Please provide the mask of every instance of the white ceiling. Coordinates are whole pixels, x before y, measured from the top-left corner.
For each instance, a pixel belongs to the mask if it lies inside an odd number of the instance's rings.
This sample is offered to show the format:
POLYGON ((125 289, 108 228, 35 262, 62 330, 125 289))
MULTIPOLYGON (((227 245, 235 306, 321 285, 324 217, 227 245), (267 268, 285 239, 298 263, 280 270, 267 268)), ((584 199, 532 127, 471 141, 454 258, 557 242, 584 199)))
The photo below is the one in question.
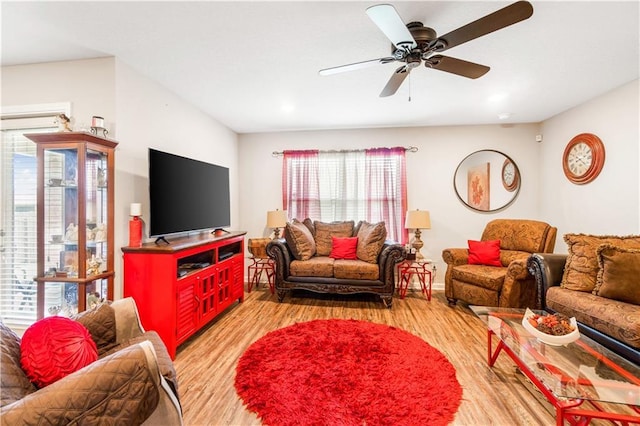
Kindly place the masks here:
MULTIPOLYGON (((318 76, 319 69, 388 56, 392 45, 364 12, 366 8, 378 2, 363 1, 271 2, 1 2, 2 35, 2 66, 108 56, 114 56, 175 92, 238 133, 290 130, 538 122, 639 77, 640 51, 639 2, 533 1, 534 14, 530 19, 448 50, 446 55, 490 66, 490 72, 476 81, 423 67, 415 69, 394 97, 377 97, 398 64, 394 63, 332 76, 318 76), (511 113, 510 118, 499 120, 500 113, 511 113)), ((501 1, 417 1, 393 3, 405 23, 419 20, 442 35, 512 3, 501 1)))

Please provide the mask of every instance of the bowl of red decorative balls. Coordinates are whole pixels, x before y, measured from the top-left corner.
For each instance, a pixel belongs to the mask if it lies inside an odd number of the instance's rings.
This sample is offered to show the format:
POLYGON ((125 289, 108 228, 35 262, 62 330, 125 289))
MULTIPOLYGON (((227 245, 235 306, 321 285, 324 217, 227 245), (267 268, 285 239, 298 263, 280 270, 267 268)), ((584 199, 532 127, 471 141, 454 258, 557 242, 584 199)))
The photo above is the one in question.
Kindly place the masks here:
POLYGON ((526 330, 540 341, 548 345, 559 346, 568 344, 578 339, 580 335, 575 318, 570 318, 560 313, 540 315, 533 312, 527 308, 521 324, 526 330))

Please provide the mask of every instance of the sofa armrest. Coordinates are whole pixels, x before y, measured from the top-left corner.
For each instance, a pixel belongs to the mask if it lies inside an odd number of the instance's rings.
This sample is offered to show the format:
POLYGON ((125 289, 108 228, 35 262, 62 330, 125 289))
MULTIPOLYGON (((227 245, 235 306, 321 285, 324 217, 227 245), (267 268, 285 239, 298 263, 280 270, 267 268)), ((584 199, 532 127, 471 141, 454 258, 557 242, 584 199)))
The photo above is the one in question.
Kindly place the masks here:
POLYGON ((539 253, 534 253, 527 259, 527 267, 531 275, 535 278, 537 289, 537 303, 540 309, 546 309, 546 293, 549 287, 560 285, 564 271, 566 262, 567 254, 539 253))
POLYGON ((538 306, 531 306, 535 298, 536 286, 527 269, 527 256, 524 252, 521 257, 513 259, 508 265, 502 288, 500 292, 499 301, 499 306, 504 307, 523 308, 527 307, 534 308, 538 306))
POLYGON ((116 333, 116 343, 120 344, 129 340, 132 338, 142 335, 145 331, 141 323, 135 300, 131 297, 125 298, 113 301, 110 306, 115 310, 116 333))
POLYGON ((447 248, 442 251, 442 257, 447 265, 456 266, 466 264, 468 263, 468 258, 469 252, 467 248, 447 248))
MULTIPOLYGON (((148 342, 130 346, 103 358, 11 404, 1 407, 0 423, 7 424, 35 425, 44 423, 49 424, 91 424, 105 423, 138 425, 150 418, 159 407, 162 389, 160 383, 164 380, 160 375, 152 345, 148 342)), ((168 419, 181 419, 180 410, 168 419)), ((167 410, 166 415, 171 415, 167 410)))
POLYGON ((285 239, 281 238, 282 239, 275 239, 268 243, 266 249, 267 255, 275 261, 276 277, 276 285, 289 277, 289 267, 292 260, 293 256, 287 244, 285 239))
POLYGON ((386 285, 391 286, 391 293, 395 287, 395 265, 406 258, 406 251, 403 245, 390 240, 386 240, 382 247, 378 257, 379 279, 386 285))

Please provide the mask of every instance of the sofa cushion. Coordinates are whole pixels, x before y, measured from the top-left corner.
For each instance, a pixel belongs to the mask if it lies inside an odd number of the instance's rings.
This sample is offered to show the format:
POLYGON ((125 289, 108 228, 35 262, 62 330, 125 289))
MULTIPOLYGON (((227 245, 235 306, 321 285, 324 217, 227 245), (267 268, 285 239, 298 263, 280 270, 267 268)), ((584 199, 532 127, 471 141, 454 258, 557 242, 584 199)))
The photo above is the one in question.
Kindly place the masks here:
POLYGON ((29 380, 20 364, 20 338, 8 327, 4 323, 0 322, 0 339, 1 343, 0 348, 0 407, 10 404, 21 399, 27 395, 37 390, 33 383, 29 380))
POLYGON ((316 250, 317 256, 330 256, 332 245, 332 236, 339 237, 352 237, 353 233, 354 221, 350 221, 326 223, 318 221, 314 221, 316 250))
POLYGON ((52 316, 37 321, 26 330, 21 341, 21 365, 27 376, 37 386, 42 388, 90 364, 98 359, 96 345, 87 329, 80 323, 64 317, 52 316))
POLYGON ((452 270, 452 279, 462 282, 473 283, 473 285, 478 286, 495 291, 501 291, 507 271, 506 267, 497 268, 497 267, 481 265, 467 265, 456 265, 452 270))
POLYGON ((116 334, 115 311, 107 302, 97 305, 94 309, 90 309, 72 316, 72 319, 83 325, 89 332, 97 347, 99 357, 113 347, 116 343, 116 334))
POLYGON ((357 248, 357 258, 366 262, 373 263, 377 263, 378 257, 387 237, 387 230, 384 222, 379 222, 375 224, 372 224, 362 220, 358 225, 357 230, 358 243, 357 248))
POLYGON ((289 270, 291 276, 304 277, 333 277, 333 271, 334 259, 327 256, 317 256, 305 261, 299 261, 295 260, 291 262, 289 270))
POLYGON ((601 244, 611 244, 619 247, 640 249, 640 236, 609 236, 605 235, 601 236, 582 234, 565 234, 564 239, 568 246, 568 255, 561 283, 561 287, 567 289, 588 292, 592 292, 595 287, 598 270, 598 262, 596 250, 601 244))
POLYGON ((332 248, 331 253, 329 257, 336 259, 348 259, 353 260, 357 259, 356 250, 358 243, 358 237, 346 237, 342 238, 333 236, 332 239, 332 248))
POLYGON ((552 285, 546 292, 546 307, 574 318, 578 321, 616 339, 626 343, 636 348, 640 348, 640 319, 638 315, 638 306, 631 304, 601 297, 590 293, 571 290, 552 285))
POLYGON ((500 240, 478 241, 468 240, 469 255, 468 256, 468 263, 471 265, 502 266, 500 259, 500 240))
POLYGON ((300 260, 309 260, 316 252, 316 245, 313 237, 307 226, 295 219, 291 222, 286 224, 285 239, 292 252, 295 259, 300 260))
POLYGON ((358 280, 379 280, 379 269, 377 264, 373 264, 359 260, 347 260, 341 259, 334 262, 334 277, 339 279, 358 280))
POLYGON ((636 249, 627 249, 607 244, 598 246, 597 253, 599 269, 596 283, 593 293, 599 296, 634 304, 640 305, 640 250, 636 249))

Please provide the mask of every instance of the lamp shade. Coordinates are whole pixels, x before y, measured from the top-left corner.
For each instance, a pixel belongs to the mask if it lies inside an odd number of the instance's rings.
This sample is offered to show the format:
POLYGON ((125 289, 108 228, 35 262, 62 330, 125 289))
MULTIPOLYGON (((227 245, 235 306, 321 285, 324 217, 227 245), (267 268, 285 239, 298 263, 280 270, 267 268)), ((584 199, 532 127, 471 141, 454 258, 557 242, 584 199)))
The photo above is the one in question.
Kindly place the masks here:
POLYGON ((406 211, 405 228, 410 229, 430 229, 430 216, 428 211, 412 210, 412 211, 406 211))
POLYGON ((131 203, 130 206, 130 216, 141 216, 141 204, 139 203, 131 203))
POLYGON ((287 218, 286 211, 277 210, 273 211, 267 211, 267 228, 280 228, 286 226, 287 218))

